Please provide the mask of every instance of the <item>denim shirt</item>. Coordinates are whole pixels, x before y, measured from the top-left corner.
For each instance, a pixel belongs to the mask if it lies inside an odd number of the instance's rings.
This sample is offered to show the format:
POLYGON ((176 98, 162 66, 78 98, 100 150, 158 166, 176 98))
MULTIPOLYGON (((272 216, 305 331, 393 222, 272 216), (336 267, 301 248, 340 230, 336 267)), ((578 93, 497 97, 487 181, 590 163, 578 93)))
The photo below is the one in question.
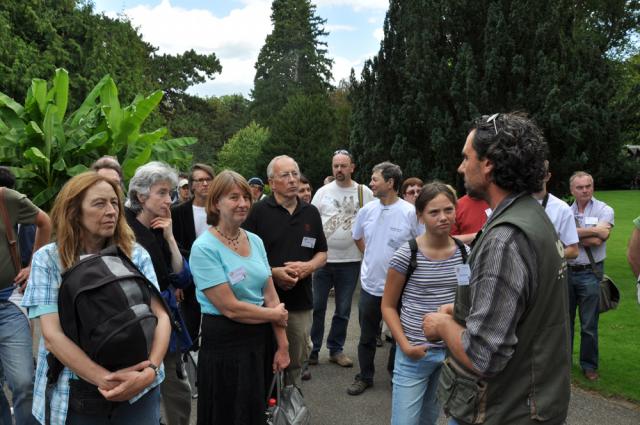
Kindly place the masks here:
MULTIPOLYGON (((61 281, 61 267, 56 243, 51 243, 39 249, 33 256, 30 276, 21 306, 28 308, 30 318, 36 318, 42 315, 57 312, 58 292, 61 281)), ((45 424, 47 374, 48 368, 46 357, 49 352, 46 350, 43 337, 41 337, 39 345, 37 365, 34 385, 32 414, 40 423, 45 424)), ((50 425, 64 425, 66 421, 70 390, 68 381, 76 376, 69 368, 65 367, 59 377, 52 394, 50 405, 50 425)), ((132 253, 132 261, 147 278, 158 288, 158 284, 151 259, 147 251, 136 243, 132 253)), ((152 384, 130 400, 129 403, 134 403, 150 390, 160 384, 164 379, 164 367, 160 364, 160 370, 152 384)))

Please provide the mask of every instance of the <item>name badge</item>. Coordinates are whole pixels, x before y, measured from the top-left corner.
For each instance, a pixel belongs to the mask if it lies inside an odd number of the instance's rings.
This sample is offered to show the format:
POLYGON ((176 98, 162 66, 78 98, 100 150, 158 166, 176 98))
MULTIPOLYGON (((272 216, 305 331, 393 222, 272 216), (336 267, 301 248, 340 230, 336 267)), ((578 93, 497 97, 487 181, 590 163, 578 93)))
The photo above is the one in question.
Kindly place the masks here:
POLYGON ((243 266, 238 268, 228 273, 229 283, 232 285, 234 285, 245 279, 246 275, 246 272, 243 266))
POLYGON ((596 226, 598 223, 598 218, 596 217, 588 216, 584 218, 585 225, 589 226, 590 225, 596 226))
POLYGON ((459 264, 455 266, 455 270, 458 286, 468 286, 470 281, 471 270, 468 264, 459 264))
POLYGON ((492 209, 491 208, 487 208, 485 211, 485 213, 487 217, 487 218, 491 216, 492 212, 492 209))
POLYGON ((303 237, 302 243, 301 246, 307 248, 313 248, 315 247, 316 239, 317 238, 307 237, 303 237))

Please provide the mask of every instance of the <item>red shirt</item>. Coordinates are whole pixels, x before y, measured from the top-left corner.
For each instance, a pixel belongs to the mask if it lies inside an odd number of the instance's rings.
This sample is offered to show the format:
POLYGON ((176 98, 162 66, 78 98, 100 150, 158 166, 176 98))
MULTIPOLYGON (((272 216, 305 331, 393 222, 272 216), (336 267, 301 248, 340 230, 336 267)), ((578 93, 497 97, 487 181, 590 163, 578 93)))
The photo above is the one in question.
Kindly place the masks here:
POLYGON ((451 232, 452 235, 460 235, 476 233, 480 230, 487 220, 487 215, 486 210, 490 208, 486 201, 470 197, 465 195, 459 199, 456 206, 456 220, 451 232))

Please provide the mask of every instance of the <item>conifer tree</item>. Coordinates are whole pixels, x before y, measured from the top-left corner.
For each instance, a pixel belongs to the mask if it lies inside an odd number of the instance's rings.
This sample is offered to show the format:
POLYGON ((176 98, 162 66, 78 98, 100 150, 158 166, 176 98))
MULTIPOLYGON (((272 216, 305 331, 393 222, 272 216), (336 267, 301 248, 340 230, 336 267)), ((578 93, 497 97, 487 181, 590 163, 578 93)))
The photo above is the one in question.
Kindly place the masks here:
POLYGON ((566 185, 567 176, 576 169, 585 169, 599 176, 606 176, 618 156, 620 141, 620 126, 615 112, 611 107, 616 91, 616 75, 611 56, 613 49, 623 49, 638 22, 638 2, 615 1, 595 2, 504 0, 391 0, 384 27, 384 38, 377 56, 366 63, 359 80, 352 78, 353 111, 351 133, 351 149, 364 161, 359 172, 367 174, 374 163, 389 159, 401 165, 405 174, 454 182, 463 144, 471 121, 479 115, 518 110, 528 112, 542 127, 549 143, 554 182, 566 185))
POLYGON ((332 60, 326 57, 326 43, 320 39, 328 34, 324 29, 325 20, 316 15, 316 7, 308 0, 274 0, 272 4, 272 15, 273 31, 267 37, 255 65, 256 70, 253 93, 253 115, 258 122, 264 125, 269 125, 272 118, 287 102, 288 98, 295 95, 308 95, 325 94, 330 86, 332 60))

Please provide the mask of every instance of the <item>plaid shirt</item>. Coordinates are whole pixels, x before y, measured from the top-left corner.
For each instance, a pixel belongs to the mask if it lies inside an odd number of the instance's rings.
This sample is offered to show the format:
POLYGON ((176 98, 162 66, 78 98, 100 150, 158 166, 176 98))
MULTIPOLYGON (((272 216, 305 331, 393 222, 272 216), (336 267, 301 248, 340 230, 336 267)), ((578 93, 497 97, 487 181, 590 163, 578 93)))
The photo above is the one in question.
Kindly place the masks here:
MULTIPOLYGON (((21 305, 29 309, 30 317, 34 318, 47 313, 57 312, 58 292, 61 281, 61 270, 56 243, 51 243, 38 250, 33 256, 30 276, 23 300, 21 305)), ((40 423, 45 424, 45 414, 46 402, 45 396, 48 367, 46 357, 49 352, 45 348, 44 340, 41 336, 39 345, 37 366, 34 386, 32 414, 40 423)), ((69 380, 76 375, 66 366, 60 375, 52 394, 50 406, 50 425, 65 425, 69 398, 69 380)), ((151 282, 158 286, 151 258, 145 249, 136 243, 132 253, 132 261, 151 282)), ((160 384, 164 378, 164 369, 161 364, 160 370, 152 384, 128 402, 135 402, 151 389, 160 384)))

